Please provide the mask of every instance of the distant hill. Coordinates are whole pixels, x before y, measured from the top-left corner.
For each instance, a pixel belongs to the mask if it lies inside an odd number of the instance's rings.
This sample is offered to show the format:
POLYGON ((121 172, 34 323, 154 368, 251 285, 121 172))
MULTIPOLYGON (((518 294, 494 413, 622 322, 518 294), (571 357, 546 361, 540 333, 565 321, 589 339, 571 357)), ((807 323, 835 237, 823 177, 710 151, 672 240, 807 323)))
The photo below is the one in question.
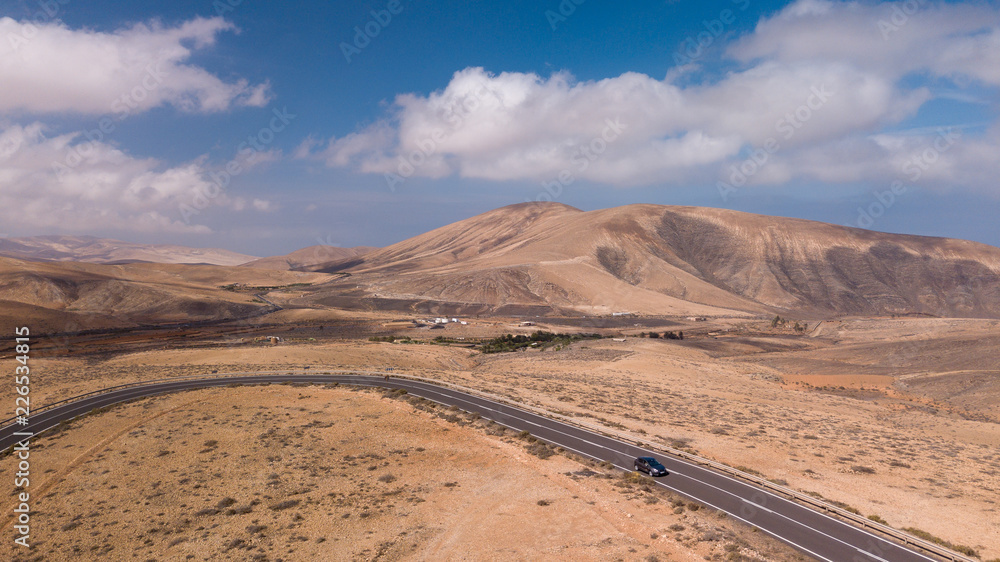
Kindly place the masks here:
POLYGON ((33 333, 62 333, 97 328, 134 326, 140 324, 176 323, 233 319, 269 311, 270 307, 260 301, 251 290, 242 292, 226 290, 227 285, 272 286, 321 282, 330 278, 321 274, 209 265, 135 263, 122 265, 111 265, 76 262, 29 261, 0 257, 0 329, 11 329, 15 325, 30 325, 33 333))
POLYGON ((344 248, 326 245, 315 245, 298 250, 285 255, 260 258, 241 265, 245 267, 280 270, 293 270, 312 267, 318 264, 328 263, 353 258, 378 249, 374 247, 363 246, 344 248))
POLYGON ((174 245, 154 244, 139 244, 110 239, 104 239, 91 236, 35 236, 18 238, 0 238, 0 256, 33 261, 74 261, 105 264, 145 262, 158 263, 223 265, 234 266, 256 259, 256 257, 220 249, 206 248, 194 248, 174 245))
POLYGON ((363 255, 315 266, 312 271, 351 273, 350 290, 362 290, 381 299, 425 300, 456 303, 482 303, 495 307, 512 304, 537 305, 594 313, 629 311, 663 314, 764 313, 791 311, 822 315, 925 314, 944 316, 1000 317, 1000 249, 988 245, 953 239, 882 233, 805 220, 765 216, 720 209, 649 205, 635 205, 585 212, 559 203, 527 203, 497 209, 363 255))

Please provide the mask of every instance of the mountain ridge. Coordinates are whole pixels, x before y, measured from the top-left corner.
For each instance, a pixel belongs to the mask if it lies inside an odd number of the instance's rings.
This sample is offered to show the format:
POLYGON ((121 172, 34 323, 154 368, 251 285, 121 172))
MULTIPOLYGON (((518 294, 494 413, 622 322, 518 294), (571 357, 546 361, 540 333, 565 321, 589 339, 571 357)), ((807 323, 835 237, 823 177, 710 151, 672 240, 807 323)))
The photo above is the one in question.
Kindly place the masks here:
POLYGON ((750 314, 792 310, 817 315, 881 314, 919 314, 1000 317, 1000 248, 958 239, 884 233, 802 219, 767 216, 713 208, 640 204, 586 212, 558 203, 523 203, 489 211, 354 258, 314 266, 308 271, 350 273, 354 281, 383 296, 500 305, 510 303, 564 307, 596 313, 625 309, 645 309, 662 313, 715 309, 720 313, 737 311, 750 314))
POLYGON ((135 263, 139 262, 177 264, 198 264, 236 266, 259 258, 219 248, 197 248, 166 244, 141 244, 92 236, 44 235, 39 236, 12 238, 0 238, 0 256, 31 261, 72 261, 103 264, 135 263))
POLYGON ((332 246, 323 244, 306 247, 283 255, 271 256, 254 260, 241 264, 240 267, 248 267, 281 270, 296 270, 334 261, 340 261, 362 255, 378 249, 379 248, 368 246, 344 247, 332 246))

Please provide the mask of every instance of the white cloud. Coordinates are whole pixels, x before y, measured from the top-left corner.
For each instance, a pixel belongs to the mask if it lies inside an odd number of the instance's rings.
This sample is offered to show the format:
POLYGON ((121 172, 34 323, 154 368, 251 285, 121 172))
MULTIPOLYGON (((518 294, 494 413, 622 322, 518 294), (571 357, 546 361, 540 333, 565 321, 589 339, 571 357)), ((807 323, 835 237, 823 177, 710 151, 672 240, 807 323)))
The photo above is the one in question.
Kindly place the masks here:
POLYGON ((927 72, 941 77, 973 79, 1000 86, 1000 10, 981 4, 944 4, 921 0, 905 2, 870 4, 821 0, 799 0, 771 18, 762 20, 753 32, 728 48, 730 56, 745 62, 760 59, 790 63, 797 62, 838 61, 894 80, 913 72, 927 72))
POLYGON ((714 84, 685 88, 635 72, 595 82, 575 82, 564 73, 545 79, 533 74, 511 73, 492 75, 478 67, 459 71, 445 89, 425 97, 410 95, 398 96, 394 115, 354 134, 332 139, 321 155, 330 166, 354 166, 362 172, 406 174, 408 161, 416 175, 438 178, 455 172, 465 177, 492 179, 552 179, 565 169, 578 178, 623 185, 664 181, 685 181, 702 166, 717 164, 736 156, 744 145, 761 143, 777 134, 781 121, 819 93, 823 109, 813 113, 811 126, 797 131, 787 144, 792 145, 831 139, 852 131, 874 129, 912 114, 927 97, 924 90, 905 94, 877 76, 861 73, 849 66, 833 64, 807 66, 766 63, 728 76, 714 84))
MULTIPOLYGON (((1000 10, 991 7, 911 2, 921 7, 914 12, 903 5, 801 0, 759 23, 754 32, 734 42, 727 52, 739 68, 711 82, 686 84, 683 72, 672 72, 661 80, 635 72, 597 81, 577 81, 564 72, 548 77, 516 72, 492 74, 479 67, 460 70, 444 88, 426 95, 400 94, 387 114, 375 124, 320 145, 311 139, 299 147, 295 155, 320 157, 331 167, 349 167, 361 172, 437 178, 453 174, 473 179, 552 181, 565 172, 578 179, 616 185, 685 184, 723 179, 731 165, 744 160, 748 150, 776 140, 781 148, 749 183, 783 183, 805 178, 831 182, 880 180, 899 174, 898 167, 921 143, 933 142, 934 133, 893 145, 887 133, 914 116, 935 95, 929 87, 914 86, 913 75, 949 81, 947 96, 953 96, 971 82, 989 90, 1000 84, 1000 10), (620 134, 609 140, 608 123, 620 123, 620 134)), ((989 152, 1000 147, 997 135, 963 139, 924 181, 981 182, 984 175, 964 172, 957 163, 997 171, 989 152)))
MULTIPOLYGON (((830 184, 865 182, 877 185, 889 185, 895 181, 943 192, 959 189, 997 195, 996 177, 1000 174, 1000 164, 995 157, 1000 151, 1000 126, 994 125, 991 130, 976 135, 961 127, 953 127, 852 136, 830 142, 777 152, 761 171, 746 180, 748 185, 782 184, 794 179, 813 180, 830 184)), ((729 168, 722 180, 729 181, 733 170, 729 168)))
POLYGON ((246 150, 238 155, 238 160, 244 172, 248 170, 267 165, 281 160, 283 156, 281 149, 273 149, 269 150, 246 150))
MULTIPOLYGON (((196 193, 217 193, 201 160, 167 168, 156 160, 135 158, 107 144, 82 140, 78 132, 47 138, 40 122, 26 126, 14 125, 0 130, 0 223, 17 224, 42 230, 91 232, 95 227, 110 230, 161 232, 210 232, 206 226, 184 221, 179 210, 182 204, 190 204, 196 193)), ((228 196, 223 190, 211 202, 238 210, 247 206, 243 200, 228 196)), ((255 200, 253 204, 258 210, 263 203, 255 200)))
POLYGON ((234 30, 234 25, 220 18, 197 18, 175 27, 164 27, 158 24, 139 24, 109 33, 83 29, 73 30, 58 22, 31 24, 5 17, 0 21, 0 85, 0 112, 23 111, 31 113, 74 112, 89 114, 113 114, 121 117, 163 105, 171 105, 183 111, 204 112, 223 111, 235 106, 264 106, 271 97, 268 83, 251 84, 245 79, 227 82, 200 67, 185 63, 194 51, 212 45, 220 32, 234 30))

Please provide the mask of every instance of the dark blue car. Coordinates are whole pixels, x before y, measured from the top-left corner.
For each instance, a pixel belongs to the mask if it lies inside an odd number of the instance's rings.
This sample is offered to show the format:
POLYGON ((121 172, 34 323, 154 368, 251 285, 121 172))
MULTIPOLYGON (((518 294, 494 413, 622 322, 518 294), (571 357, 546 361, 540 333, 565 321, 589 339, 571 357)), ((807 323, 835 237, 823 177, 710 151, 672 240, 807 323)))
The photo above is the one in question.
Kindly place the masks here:
POLYGON ((635 459, 634 466, 634 470, 645 472, 652 476, 663 476, 668 474, 667 469, 658 461, 652 457, 640 457, 635 459))

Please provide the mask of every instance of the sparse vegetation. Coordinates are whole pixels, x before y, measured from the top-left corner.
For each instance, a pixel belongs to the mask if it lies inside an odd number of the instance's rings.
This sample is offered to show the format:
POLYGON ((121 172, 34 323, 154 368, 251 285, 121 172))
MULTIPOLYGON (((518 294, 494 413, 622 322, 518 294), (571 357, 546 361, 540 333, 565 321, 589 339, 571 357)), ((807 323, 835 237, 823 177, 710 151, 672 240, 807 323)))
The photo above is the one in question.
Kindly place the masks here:
MULTIPOLYGON (((684 338, 682 330, 681 332, 666 331, 662 336, 663 339, 678 340, 683 340, 684 338)), ((649 338, 660 339, 661 335, 657 332, 650 332, 648 335, 649 338)), ((645 334, 643 333, 639 335, 644 338, 645 334)))
MULTIPOLYGON (((781 315, 776 315, 771 321, 771 328, 782 328, 786 326, 791 321, 787 319, 779 316, 781 315)), ((807 329, 807 325, 801 325, 798 321, 794 321, 792 328, 796 333, 803 333, 807 329)))
MULTIPOLYGON (((188 418, 196 425, 191 431, 196 436, 186 445, 179 441, 163 442, 161 436, 149 435, 148 455, 153 455, 164 446, 175 452, 163 459, 176 467, 188 453, 207 448, 216 452, 200 457, 190 477, 180 478, 178 486, 194 492, 195 503, 183 514, 192 522, 190 530, 165 529, 147 534, 152 551, 140 554, 155 559, 157 548, 169 548, 168 544, 196 543, 201 533, 209 531, 221 537, 220 545, 239 557, 253 559, 252 545, 260 545, 268 552, 281 553, 284 543, 297 550, 293 556, 315 556, 315 551, 298 549, 320 543, 323 537, 304 538, 300 522, 311 522, 325 516, 344 524, 348 538, 341 536, 338 546, 349 544, 351 528, 378 529, 403 507, 415 518, 421 516, 416 507, 425 501, 427 491, 452 497, 458 502, 463 494, 479 489, 480 482, 474 474, 462 477, 461 483, 422 478, 416 486, 398 485, 396 461, 408 471, 416 464, 440 457, 434 447, 416 447, 409 443, 396 443, 387 448, 357 450, 358 440, 343 448, 334 440, 337 451, 330 460, 329 448, 317 452, 303 446, 312 436, 337 430, 346 435, 381 422, 379 416, 362 412, 357 416, 337 417, 335 425, 330 425, 322 406, 315 403, 328 390, 344 394, 358 392, 377 398, 388 396, 413 405, 420 417, 441 416, 480 430, 485 437, 497 424, 481 420, 456 408, 439 406, 430 408, 423 399, 392 391, 368 389, 325 387, 319 392, 289 385, 271 387, 271 391, 286 392, 293 400, 285 400, 276 415, 263 408, 259 411, 240 402, 188 418), (254 430, 251 448, 266 451, 266 462, 273 467, 256 476, 261 479, 260 496, 246 503, 240 489, 229 489, 232 497, 221 494, 228 489, 214 487, 215 470, 225 474, 229 466, 244 465, 246 461, 234 462, 223 460, 227 455, 251 453, 231 448, 233 434, 222 431, 205 432, 206 424, 224 423, 228 431, 238 431, 252 418, 241 418, 244 408, 255 417, 251 427, 259 420, 265 424, 263 430, 254 430), (213 419, 217 412, 231 412, 238 417, 231 419, 213 419), (292 469, 303 466, 314 467, 314 472, 292 469), (218 468, 213 465, 212 456, 218 456, 218 468), (285 418, 284 408, 293 416, 285 418), (208 473, 199 472, 212 465, 208 473), (254 514, 254 505, 260 505, 254 514)), ((654 485, 652 479, 638 474, 624 474, 609 464, 581 460, 588 469, 569 473, 576 478, 591 478, 594 485, 606 487, 601 493, 606 494, 612 481, 624 500, 635 506, 646 506, 658 514, 658 527, 645 520, 640 522, 651 541, 684 541, 700 555, 724 549, 728 544, 746 545, 731 529, 729 520, 695 502, 690 504, 654 485), (675 539, 674 534, 686 533, 685 539, 675 539)), ((587 503, 576 501, 562 503, 563 496, 549 495, 551 487, 538 488, 538 495, 517 496, 528 505, 537 504, 537 517, 553 513, 543 508, 558 504, 570 512, 593 504, 595 498, 589 485, 573 493, 586 494, 587 503)), ((572 459, 573 455, 546 444, 530 433, 505 430, 503 441, 511 442, 516 435, 526 451, 541 458, 549 458, 556 454, 563 454, 572 459)), ((690 441, 656 435, 659 440, 687 446, 690 441)), ((554 467, 565 463, 565 459, 543 463, 534 462, 529 465, 554 467)), ((760 551, 766 559, 786 559, 766 549, 760 551)), ((375 400, 383 408, 400 408, 399 403, 375 400)), ((418 544, 422 540, 415 534, 405 538, 405 544, 418 544)), ((370 544, 393 544, 393 539, 382 536, 370 544)), ((591 401, 594 395, 572 394, 579 401, 591 401)), ((612 551, 615 556, 631 559, 623 550, 612 551)), ((79 526, 73 526, 69 532, 81 533, 79 526)), ((398 418, 380 413, 383 420, 398 418)), ((634 554, 640 559, 651 551, 634 554)), ((445 434, 450 440, 459 431, 445 434)), ((252 392, 245 388, 234 393, 252 392)), ((179 480, 164 480, 172 485, 179 480)), ((68 524, 65 518, 57 524, 68 524)), ((575 402, 565 407, 576 407, 575 402)), ((567 394, 576 390, 567 388, 567 394)))
POLYGON ((270 509, 274 511, 280 511, 292 508, 300 504, 300 500, 294 499, 290 500, 285 500, 277 503, 270 506, 270 509))
POLYGON ((220 289, 231 292, 265 292, 283 289, 291 289, 311 286, 313 283, 292 283, 284 285, 264 286, 254 286, 243 283, 230 283, 230 284, 219 286, 220 289))
POLYGON ((529 336, 508 334, 487 341, 479 346, 479 350, 483 353, 492 353, 511 352, 533 347, 544 349, 557 345, 567 345, 575 341, 591 339, 599 339, 603 336, 596 334, 559 334, 542 331, 536 331, 529 336))
POLYGON ((374 342, 399 343, 413 343, 416 341, 408 336, 402 336, 389 335, 385 336, 373 336, 368 338, 368 341, 374 342))
POLYGON ((526 446, 527 452, 544 460, 549 458, 555 454, 555 453, 550 446, 541 442, 537 441, 526 446))
POLYGON ((918 528, 908 527, 903 530, 915 536, 942 546, 968 556, 978 558, 980 554, 974 549, 964 545, 957 545, 933 535, 918 528))
MULTIPOLYGON (((324 355, 337 358, 327 367, 309 348, 253 350, 260 365, 238 365, 225 347, 207 350, 214 356, 210 364, 136 367, 136 362, 126 356, 109 363, 98 357, 86 359, 93 368, 94 382, 72 377, 63 387, 59 360, 53 360, 52 384, 44 388, 47 397, 52 388, 69 396, 62 388, 90 390, 85 384, 107 385, 140 379, 198 375, 212 370, 227 373, 258 369, 267 370, 285 354, 296 363, 313 363, 313 370, 350 370, 369 364, 377 371, 397 360, 421 376, 434 369, 433 377, 468 386, 541 407, 591 426, 611 427, 611 420, 626 422, 631 439, 639 439, 642 431, 648 428, 650 441, 683 449, 695 444, 702 454, 730 466, 747 462, 771 476, 789 476, 798 488, 818 487, 827 494, 858 505, 865 513, 884 513, 892 521, 905 501, 927 501, 928 512, 916 514, 905 523, 920 527, 958 543, 971 545, 989 559, 999 553, 992 542, 975 538, 976 521, 965 520, 958 507, 977 514, 990 494, 976 495, 974 489, 991 481, 1000 462, 995 452, 961 437, 970 413, 945 399, 919 375, 904 380, 916 394, 906 398, 906 387, 879 382, 887 360, 909 373, 915 359, 893 351, 892 334, 883 333, 884 323, 872 323, 890 359, 879 358, 871 349, 853 353, 859 360, 846 376, 825 375, 802 362, 803 375, 792 373, 800 358, 811 359, 813 341, 792 337, 790 321, 781 334, 767 332, 768 318, 745 321, 755 332, 747 333, 736 321, 717 333, 728 333, 729 338, 698 337, 698 350, 676 349, 661 340, 659 344, 620 346, 575 344, 567 352, 484 357, 461 350, 426 346, 409 350, 355 341, 319 344, 331 348, 324 355), (760 372, 785 376, 787 383, 765 386, 760 372), (882 410, 904 425, 878 424, 882 410), (806 391, 806 387, 829 389, 836 397, 806 391), (889 395, 874 390, 858 391, 859 381, 868 389, 894 389, 889 395), (902 430, 910 421, 923 429, 918 432, 902 430), (894 494, 882 495, 877 491, 891 485, 894 494), (767 399, 759 403, 757 390, 766 393, 767 399), (713 359, 698 356, 704 347, 713 359), (885 502, 873 505, 869 498, 879 498, 885 502), (710 433, 719 427, 729 435, 710 433), (693 441, 679 444, 680 435, 693 441)), ((242 490, 212 488, 212 469, 204 468, 208 462, 218 467, 248 462, 239 460, 246 452, 232 435, 202 428, 153 443, 137 461, 152 466, 172 466, 186 459, 210 472, 164 478, 165 485, 184 487, 193 499, 178 515, 206 528, 228 522, 240 532, 257 516, 272 527, 267 536, 284 537, 284 526, 299 509, 311 520, 317 494, 294 495, 303 500, 304 507, 274 513, 267 506, 286 498, 297 484, 299 467, 313 466, 326 475, 328 463, 311 464, 303 455, 313 448, 307 439, 327 425, 325 412, 310 415, 306 421, 321 420, 316 429, 287 425, 281 417, 243 423, 252 432, 249 442, 274 447, 268 455, 287 460, 260 460, 274 465, 261 473, 262 504, 244 521, 233 512, 248 509, 242 490), (212 513, 210 508, 226 493, 234 494, 241 502, 212 513), (278 429, 272 436, 258 440, 257 435, 273 427, 278 429), (278 481, 262 478, 272 471, 282 474, 278 481), (282 524, 271 524, 270 517, 281 517, 282 524), (202 508, 210 509, 199 517, 193 515, 202 508), (158 451, 169 451, 157 459, 158 451)), ((844 338, 848 347, 860 345, 848 330, 826 323, 815 331, 825 365, 834 374, 847 351, 826 344, 833 338, 844 338)), ((473 423, 468 415, 404 396, 399 399, 462 425, 479 428, 508 442, 517 432, 487 422, 473 423)), ((370 490, 377 494, 390 493, 407 486, 378 484, 376 480, 388 470, 399 475, 403 469, 367 460, 353 470, 364 473, 370 490)), ((935 353, 990 356, 970 341, 920 354, 919 360, 931 362, 927 372, 936 370, 935 353)), ((382 503, 370 508, 372 519, 385 520, 378 510, 393 502, 415 505, 419 498, 407 499, 408 490, 398 497, 378 496, 382 503)), ((642 484, 634 484, 631 491, 621 493, 638 505, 655 498, 642 492, 642 484)), ((68 439, 98 419, 79 418, 61 439, 68 439)), ((371 333, 383 334, 381 325, 363 324, 360 332, 366 340, 371 333)), ((141 495, 156 505, 164 500, 158 490, 146 490, 141 495)), ((479 325, 467 329, 469 345, 486 332, 479 325)), ((552 467, 564 463, 563 458, 541 462, 530 456, 532 466, 552 467)), ((663 501, 652 508, 671 519, 673 509, 663 501)), ((435 454, 418 454, 410 447, 405 463, 435 454)), ((696 541, 701 532, 689 525, 685 540, 696 541)), ((349 508, 350 523, 357 525, 361 508, 349 508)), ((351 420, 350 414, 341 423, 375 424, 375 419, 351 420)), ((339 524, 346 508, 330 506, 339 524)), ((70 523, 67 518, 53 519, 53 530, 70 523)), ((530 506, 547 492, 522 499, 530 506)), ((435 422, 438 426, 450 427, 452 436, 463 428, 435 422)), ((517 449, 533 449, 536 445, 516 442, 517 449)), ((286 333, 278 328, 263 328, 261 333, 286 333)), ((106 418, 122 415, 124 409, 116 407, 106 418)), ((666 519, 657 530, 663 533, 672 520, 666 519)), ((305 404, 300 396, 289 404, 295 407, 305 404)), ((174 350, 158 356, 173 361, 174 350)), ((87 527, 73 526, 70 532, 83 533, 87 527)), ((648 326, 658 319, 637 318, 648 326)), ((190 336, 197 345, 205 345, 194 335, 190 336)), ((946 384, 945 378, 936 378, 935 384, 946 384)), ((197 425, 206 425, 198 418, 191 419, 197 425)), ((346 450, 338 447, 337 460, 346 450)), ((973 370, 984 361, 976 358, 973 370)), ((682 506, 680 515, 691 517, 682 506)), ((724 543, 714 546, 718 554, 724 543)), ((234 387, 226 392, 243 392, 234 387)), ((704 330, 716 330, 713 323, 704 330)), ((544 444, 537 448, 547 454, 544 444)), ((441 491, 439 480, 433 488, 441 491)), ((332 328, 323 337, 333 336, 332 328)))
POLYGON ((236 500, 230 497, 225 497, 216 504, 216 508, 221 510, 235 504, 236 500))

